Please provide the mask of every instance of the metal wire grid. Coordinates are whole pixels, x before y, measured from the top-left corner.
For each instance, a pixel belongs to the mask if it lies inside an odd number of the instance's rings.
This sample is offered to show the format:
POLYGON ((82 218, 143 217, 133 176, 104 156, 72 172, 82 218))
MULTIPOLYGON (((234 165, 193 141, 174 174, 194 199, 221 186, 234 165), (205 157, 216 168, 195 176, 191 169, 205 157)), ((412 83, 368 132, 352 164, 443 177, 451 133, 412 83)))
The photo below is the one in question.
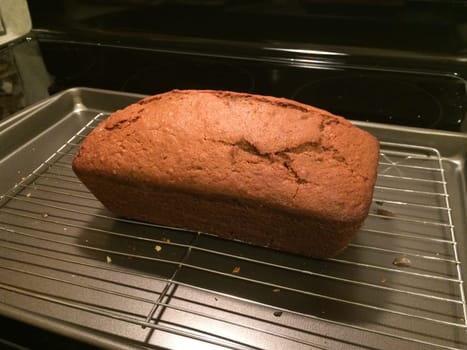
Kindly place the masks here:
POLYGON ((460 349, 466 345, 466 304, 446 181, 441 157, 436 149, 382 142, 378 179, 370 214, 357 239, 337 258, 321 261, 294 256, 233 242, 227 242, 205 234, 162 227, 116 218, 106 211, 76 178, 71 169, 71 161, 81 140, 107 115, 100 113, 79 132, 28 176, 0 199, 0 302, 89 329, 96 329, 126 342, 147 346, 182 347, 187 344, 238 349, 265 348, 304 348, 331 349, 344 347, 389 348, 397 345, 406 348, 460 349))

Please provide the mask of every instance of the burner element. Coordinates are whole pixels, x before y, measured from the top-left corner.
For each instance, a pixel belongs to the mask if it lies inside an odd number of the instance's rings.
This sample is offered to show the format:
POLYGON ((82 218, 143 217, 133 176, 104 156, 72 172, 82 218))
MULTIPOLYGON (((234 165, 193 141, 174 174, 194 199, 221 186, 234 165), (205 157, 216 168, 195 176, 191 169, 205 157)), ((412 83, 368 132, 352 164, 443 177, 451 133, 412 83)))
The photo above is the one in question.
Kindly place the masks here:
POLYGON ((241 92, 252 92, 254 85, 254 78, 245 70, 240 67, 216 62, 191 62, 183 62, 156 64, 137 69, 123 84, 122 90, 150 94, 165 92, 174 89, 203 89, 226 90, 241 92))
POLYGON ((440 121, 442 112, 441 107, 436 98, 423 89, 413 84, 408 83, 402 80, 385 79, 359 75, 355 76, 339 77, 313 81, 302 86, 294 92, 293 99, 319 107, 350 119, 422 127, 434 127, 440 121))

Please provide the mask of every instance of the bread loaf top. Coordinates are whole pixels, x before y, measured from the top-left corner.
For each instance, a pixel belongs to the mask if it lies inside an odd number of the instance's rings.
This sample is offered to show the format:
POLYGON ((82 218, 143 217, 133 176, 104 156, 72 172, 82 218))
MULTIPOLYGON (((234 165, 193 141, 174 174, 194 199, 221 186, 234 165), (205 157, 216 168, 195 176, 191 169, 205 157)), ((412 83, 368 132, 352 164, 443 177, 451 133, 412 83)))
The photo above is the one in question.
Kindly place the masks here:
POLYGON ((174 90, 169 92, 149 97, 114 113, 94 129, 82 143, 81 148, 73 162, 73 167, 82 172, 96 173, 120 182, 141 186, 155 186, 173 191, 182 191, 232 199, 248 199, 266 206, 277 207, 294 213, 351 222, 360 221, 367 215, 374 187, 379 150, 376 138, 342 118, 323 110, 287 99, 223 91, 199 90, 174 90))

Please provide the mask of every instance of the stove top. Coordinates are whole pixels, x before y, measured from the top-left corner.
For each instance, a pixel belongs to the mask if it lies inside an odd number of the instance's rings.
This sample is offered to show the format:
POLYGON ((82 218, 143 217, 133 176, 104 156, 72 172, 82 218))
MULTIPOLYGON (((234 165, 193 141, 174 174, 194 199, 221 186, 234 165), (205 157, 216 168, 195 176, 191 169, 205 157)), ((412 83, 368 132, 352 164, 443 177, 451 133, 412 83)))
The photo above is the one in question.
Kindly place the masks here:
MULTIPOLYGON (((465 82, 467 71, 462 58, 467 44, 462 29, 467 21, 462 1, 386 0, 368 3, 364 1, 269 1, 189 0, 165 1, 144 0, 94 1, 48 1, 28 0, 34 29, 29 41, 19 46, 40 45, 35 61, 43 60, 46 79, 36 82, 37 72, 27 71, 32 61, 21 64, 21 57, 31 57, 30 52, 9 54, 7 49, 0 53, 0 62, 9 61, 10 79, 1 89, 14 85, 10 92, 0 92, 1 98, 18 109, 27 105, 45 94, 32 92, 31 86, 41 85, 48 95, 73 87, 82 86, 145 94, 153 94, 174 89, 222 89, 285 97, 320 107, 350 119, 452 131, 466 130, 465 116, 467 101, 465 82)), ((13 111, 4 107, 3 118, 13 111)))
POLYGON ((219 89, 270 95, 289 98, 320 107, 350 119, 446 130, 460 130, 465 114, 467 102, 464 80, 454 75, 419 71, 398 70, 394 71, 369 69, 365 67, 345 66, 324 66, 293 62, 272 62, 255 57, 225 57, 177 52, 165 52, 151 50, 46 41, 41 43, 41 50, 49 72, 55 77, 49 91, 53 93, 75 86, 83 86, 146 94, 154 94, 174 89, 219 89))

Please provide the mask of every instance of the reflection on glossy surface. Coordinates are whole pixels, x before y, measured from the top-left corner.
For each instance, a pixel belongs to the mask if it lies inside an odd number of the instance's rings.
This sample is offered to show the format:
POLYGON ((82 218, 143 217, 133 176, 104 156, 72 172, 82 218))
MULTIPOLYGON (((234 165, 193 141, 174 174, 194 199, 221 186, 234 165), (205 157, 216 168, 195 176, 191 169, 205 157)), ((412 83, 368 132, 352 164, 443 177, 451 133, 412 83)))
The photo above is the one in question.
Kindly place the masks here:
POLYGON ((344 115, 351 119, 364 120, 392 124, 434 127, 439 123, 441 116, 441 105, 435 97, 425 90, 412 83, 401 80, 394 80, 362 75, 354 75, 313 81, 297 89, 293 96, 295 98, 313 105, 319 104, 323 108, 340 115, 344 115))
POLYGON ((30 39, 26 39, 11 45, 0 49, 0 120, 9 116, 13 113, 48 96, 47 88, 50 83, 50 78, 45 69, 39 49, 37 41, 30 39))
POLYGON ((206 62, 192 62, 189 64, 180 64, 169 62, 158 64, 149 64, 140 68, 136 67, 135 71, 129 75, 127 79, 122 85, 122 89, 128 91, 140 92, 153 91, 153 93, 165 92, 174 89, 220 89, 241 92, 251 92, 254 87, 254 81, 252 76, 245 70, 240 67, 229 64, 223 64, 215 61, 206 60, 206 62))
POLYGON ((25 106, 23 87, 14 57, 13 57, 13 50, 7 47, 0 50, 0 120, 5 117, 25 106))

